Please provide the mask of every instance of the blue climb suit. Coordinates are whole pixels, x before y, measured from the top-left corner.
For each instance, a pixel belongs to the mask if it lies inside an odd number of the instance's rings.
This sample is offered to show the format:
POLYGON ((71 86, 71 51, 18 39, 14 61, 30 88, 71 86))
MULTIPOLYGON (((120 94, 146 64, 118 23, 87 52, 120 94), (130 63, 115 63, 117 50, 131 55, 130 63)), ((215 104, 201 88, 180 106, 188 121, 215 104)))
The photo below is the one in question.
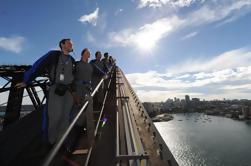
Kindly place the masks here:
POLYGON ((45 74, 49 74, 48 75, 50 82, 49 92, 48 99, 46 102, 46 106, 44 110, 43 117, 43 122, 42 127, 46 134, 48 131, 48 138, 50 143, 52 144, 59 140, 63 133, 69 125, 69 116, 74 102, 73 101, 72 93, 75 93, 74 73, 75 71, 75 61, 73 57, 69 55, 65 55, 60 51, 54 50, 49 52, 37 60, 29 70, 25 72, 24 77, 24 82, 28 85, 33 80, 37 77, 45 74), (66 89, 62 96, 55 93, 58 85, 63 85, 66 89))

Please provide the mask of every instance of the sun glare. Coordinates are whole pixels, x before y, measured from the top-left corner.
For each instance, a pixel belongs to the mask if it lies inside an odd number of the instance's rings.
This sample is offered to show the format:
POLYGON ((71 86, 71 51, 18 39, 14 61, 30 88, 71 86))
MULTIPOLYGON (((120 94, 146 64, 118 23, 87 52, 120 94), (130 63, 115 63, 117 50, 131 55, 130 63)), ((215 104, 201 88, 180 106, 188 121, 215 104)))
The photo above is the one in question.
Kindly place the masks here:
POLYGON ((136 37, 135 35, 134 41, 135 43, 138 47, 140 49, 144 51, 149 51, 153 49, 156 43, 155 36, 153 36, 153 33, 145 32, 141 32, 139 35, 138 33, 136 37))
POLYGON ((153 49, 155 45, 156 41, 151 38, 152 37, 145 33, 143 34, 141 34, 136 37, 135 42, 138 47, 139 48, 144 51, 149 51, 153 49))

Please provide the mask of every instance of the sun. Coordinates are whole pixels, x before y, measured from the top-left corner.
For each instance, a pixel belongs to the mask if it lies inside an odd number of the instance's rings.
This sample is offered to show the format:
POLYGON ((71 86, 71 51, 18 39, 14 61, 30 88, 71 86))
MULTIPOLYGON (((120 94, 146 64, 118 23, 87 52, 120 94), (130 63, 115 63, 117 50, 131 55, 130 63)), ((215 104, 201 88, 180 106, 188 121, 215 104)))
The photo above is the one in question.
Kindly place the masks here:
POLYGON ((134 39, 134 41, 138 48, 144 51, 150 51, 155 47, 156 43, 155 37, 151 35, 154 35, 151 33, 139 33, 141 34, 137 34, 137 35, 134 39))

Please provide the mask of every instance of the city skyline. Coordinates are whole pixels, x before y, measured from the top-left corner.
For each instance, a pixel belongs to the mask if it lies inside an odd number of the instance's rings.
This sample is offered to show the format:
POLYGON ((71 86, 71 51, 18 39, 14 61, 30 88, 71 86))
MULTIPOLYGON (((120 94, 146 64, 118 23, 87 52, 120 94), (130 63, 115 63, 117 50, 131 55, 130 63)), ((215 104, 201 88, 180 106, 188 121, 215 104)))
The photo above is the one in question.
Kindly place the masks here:
MULTIPOLYGON (((156 101, 157 104, 159 102, 175 101, 186 101, 186 96, 190 97, 189 98, 189 101, 195 100, 198 101, 232 101, 236 100, 241 101, 245 100, 246 101, 251 101, 250 99, 243 98, 241 99, 231 99, 227 98, 217 99, 213 99, 207 100, 203 98, 195 97, 197 96, 192 97, 187 94, 185 96, 178 98, 180 97, 166 98, 165 100, 161 101, 156 101)), ((154 103, 156 102, 152 102, 153 103, 154 103)), ((151 103, 151 102, 148 102, 150 103, 151 103)))
MULTIPOLYGON (((79 60, 81 50, 86 47, 90 49, 93 58, 96 51, 108 52, 117 59, 117 65, 123 70, 132 86, 136 91, 142 102, 153 101, 163 101, 168 98, 182 97, 187 94, 192 97, 203 98, 207 100, 218 99, 251 99, 251 34, 250 30, 251 6, 251 0, 215 0, 211 1, 199 0, 131 0, 120 2, 112 0, 108 3, 103 1, 75 0, 69 1, 65 0, 45 1, 35 2, 28 0, 21 2, 0 0, 0 17, 1 21, 0 50, 1 64, 31 64, 39 57, 43 55, 51 49, 58 49, 58 42, 61 38, 68 37, 72 39, 74 44, 74 57, 79 60)), ((1 79, 0 86, 5 85, 1 79)))

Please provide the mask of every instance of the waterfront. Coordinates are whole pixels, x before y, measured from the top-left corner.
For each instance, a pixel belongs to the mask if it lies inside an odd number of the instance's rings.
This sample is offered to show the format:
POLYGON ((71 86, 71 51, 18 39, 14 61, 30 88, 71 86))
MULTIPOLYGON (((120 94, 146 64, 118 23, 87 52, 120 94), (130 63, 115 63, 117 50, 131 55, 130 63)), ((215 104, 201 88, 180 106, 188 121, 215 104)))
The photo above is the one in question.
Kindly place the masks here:
POLYGON ((192 113, 188 114, 173 114, 174 119, 170 121, 166 122, 159 122, 155 123, 155 124, 180 166, 251 166, 251 160, 250 156, 251 152, 251 124, 243 121, 238 121, 223 117, 211 116, 206 115, 198 113, 192 113))

